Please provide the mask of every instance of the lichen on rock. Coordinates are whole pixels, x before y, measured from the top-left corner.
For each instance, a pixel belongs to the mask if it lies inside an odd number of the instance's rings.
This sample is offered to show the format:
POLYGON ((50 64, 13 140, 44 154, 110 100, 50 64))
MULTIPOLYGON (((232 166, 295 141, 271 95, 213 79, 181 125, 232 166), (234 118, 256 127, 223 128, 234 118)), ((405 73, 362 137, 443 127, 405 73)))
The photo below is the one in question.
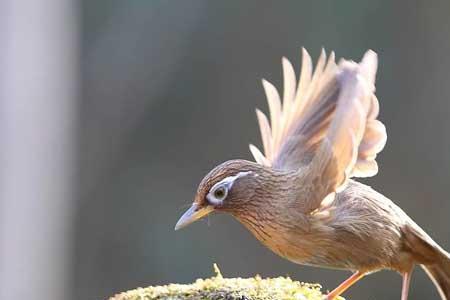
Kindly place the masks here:
POLYGON ((183 299, 196 300, 300 300, 321 300, 325 297, 321 292, 321 286, 318 284, 312 284, 295 281, 287 277, 267 278, 263 279, 259 275, 252 278, 223 278, 220 271, 216 265, 214 265, 216 276, 206 279, 197 279, 193 284, 172 284, 161 286, 152 286, 144 288, 139 288, 118 294, 108 300, 148 300, 159 299, 164 300, 179 300, 183 299))

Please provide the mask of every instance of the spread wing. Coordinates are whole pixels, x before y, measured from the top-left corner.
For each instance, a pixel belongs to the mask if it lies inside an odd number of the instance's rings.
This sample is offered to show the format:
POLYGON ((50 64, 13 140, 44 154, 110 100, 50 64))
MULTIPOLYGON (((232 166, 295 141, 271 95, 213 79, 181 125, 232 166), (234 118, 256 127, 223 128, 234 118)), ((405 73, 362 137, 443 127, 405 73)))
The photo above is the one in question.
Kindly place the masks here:
POLYGON ((270 113, 270 121, 260 110, 256 111, 262 138, 264 154, 251 144, 250 149, 257 163, 278 169, 293 171, 305 166, 326 172, 333 182, 325 182, 331 186, 327 190, 334 191, 350 177, 367 177, 375 175, 379 169, 375 160, 377 154, 383 149, 386 141, 386 131, 384 125, 376 119, 379 111, 379 104, 374 92, 374 84, 377 66, 377 55, 372 51, 367 51, 361 63, 343 60, 336 64, 333 52, 327 59, 323 50, 313 71, 310 55, 303 48, 303 61, 298 84, 292 64, 286 58, 282 59, 284 80, 283 103, 275 87, 263 79, 263 85, 267 96, 270 113))

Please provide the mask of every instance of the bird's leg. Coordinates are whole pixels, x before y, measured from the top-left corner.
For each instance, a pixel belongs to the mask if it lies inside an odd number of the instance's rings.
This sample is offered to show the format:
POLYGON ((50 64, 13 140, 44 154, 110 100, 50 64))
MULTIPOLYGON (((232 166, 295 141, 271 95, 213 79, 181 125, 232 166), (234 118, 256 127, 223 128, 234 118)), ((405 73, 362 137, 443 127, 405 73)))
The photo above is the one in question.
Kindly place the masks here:
POLYGON ((403 276, 402 285, 402 289, 401 300, 407 300, 408 296, 409 289, 411 278, 412 272, 412 268, 411 270, 404 273, 403 272, 402 278, 403 276))
POLYGON ((358 271, 353 274, 336 288, 326 296, 326 300, 332 300, 343 293, 344 292, 351 286, 355 283, 360 279, 365 276, 365 274, 361 272, 358 271))

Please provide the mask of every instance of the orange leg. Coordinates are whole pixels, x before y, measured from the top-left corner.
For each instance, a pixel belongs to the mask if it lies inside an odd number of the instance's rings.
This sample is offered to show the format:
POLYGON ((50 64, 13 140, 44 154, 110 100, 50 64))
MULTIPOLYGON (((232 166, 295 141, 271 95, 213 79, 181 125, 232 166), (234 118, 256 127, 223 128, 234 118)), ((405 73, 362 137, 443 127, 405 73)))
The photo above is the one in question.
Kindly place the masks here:
MULTIPOLYGON (((351 286, 355 283, 360 279, 365 276, 365 274, 358 271, 359 272, 356 272, 331 292, 327 295, 326 299, 328 300, 332 300, 343 293, 344 292, 351 286)), ((404 300, 403 297, 402 300, 404 300)))
POLYGON ((403 276, 402 287, 402 291, 401 300, 407 300, 408 296, 409 288, 411 279, 412 271, 413 270, 406 272, 401 276, 403 276))

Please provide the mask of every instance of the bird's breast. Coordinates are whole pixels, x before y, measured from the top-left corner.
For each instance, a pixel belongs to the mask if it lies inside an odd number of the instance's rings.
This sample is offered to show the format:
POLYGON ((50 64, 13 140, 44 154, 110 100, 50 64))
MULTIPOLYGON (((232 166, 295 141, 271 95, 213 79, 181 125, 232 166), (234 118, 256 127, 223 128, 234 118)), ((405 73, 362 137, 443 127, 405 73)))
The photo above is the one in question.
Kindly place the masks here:
POLYGON ((279 223, 279 217, 278 222, 274 222, 271 220, 261 218, 259 219, 252 218, 245 216, 238 219, 261 243, 280 256, 297 263, 303 263, 312 258, 313 254, 311 251, 311 247, 307 240, 303 238, 304 234, 303 230, 295 226, 291 227, 279 223))

